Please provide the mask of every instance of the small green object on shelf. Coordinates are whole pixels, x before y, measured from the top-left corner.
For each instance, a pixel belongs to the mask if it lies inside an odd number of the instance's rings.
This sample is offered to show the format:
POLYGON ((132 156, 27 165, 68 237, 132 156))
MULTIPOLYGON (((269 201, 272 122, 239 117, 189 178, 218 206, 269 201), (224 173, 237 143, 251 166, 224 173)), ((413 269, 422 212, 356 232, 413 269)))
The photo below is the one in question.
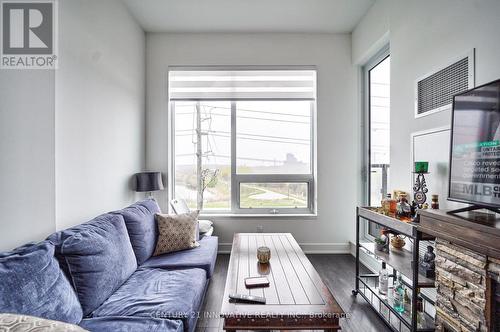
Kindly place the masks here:
POLYGON ((428 171, 429 162, 425 161, 416 161, 414 164, 414 172, 417 173, 427 173, 428 171))

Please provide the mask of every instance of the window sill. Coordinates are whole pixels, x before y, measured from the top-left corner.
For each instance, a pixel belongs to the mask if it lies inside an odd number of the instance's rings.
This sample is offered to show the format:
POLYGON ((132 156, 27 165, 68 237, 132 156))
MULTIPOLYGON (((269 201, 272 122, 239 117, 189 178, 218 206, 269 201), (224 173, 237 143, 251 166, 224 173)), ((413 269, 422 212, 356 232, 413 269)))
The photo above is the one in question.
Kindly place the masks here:
POLYGON ((287 218, 294 218, 315 219, 318 215, 317 213, 295 214, 247 214, 225 213, 211 213, 207 214, 200 214, 199 219, 222 218, 256 218, 263 219, 268 218, 272 219, 287 218))

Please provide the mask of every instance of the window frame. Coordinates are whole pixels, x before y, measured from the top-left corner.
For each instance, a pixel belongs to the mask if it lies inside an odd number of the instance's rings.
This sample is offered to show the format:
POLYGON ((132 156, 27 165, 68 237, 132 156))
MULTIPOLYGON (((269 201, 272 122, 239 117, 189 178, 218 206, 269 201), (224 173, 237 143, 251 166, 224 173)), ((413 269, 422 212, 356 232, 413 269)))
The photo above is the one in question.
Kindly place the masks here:
MULTIPOLYGON (((362 201, 364 206, 369 206, 371 201, 371 178, 370 174, 371 168, 371 99, 370 101, 371 93, 370 84, 371 80, 370 75, 371 70, 375 68, 386 59, 391 56, 389 43, 387 44, 368 61, 361 67, 362 75, 363 99, 362 115, 364 131, 363 132, 363 153, 362 160, 363 164, 362 175, 363 188, 362 201)), ((369 233, 369 226, 368 222, 365 222, 363 231, 365 239, 373 241, 376 238, 369 233)))
MULTIPOLYGON (((310 138, 311 136, 310 156, 311 170, 310 174, 237 174, 237 126, 236 105, 238 100, 223 100, 231 102, 231 201, 229 210, 202 210, 202 215, 239 216, 317 216, 317 191, 316 187, 317 179, 317 124, 316 120, 317 108, 317 96, 310 102, 311 110, 310 138), (308 187, 308 203, 306 208, 240 208, 240 187, 241 183, 306 183, 308 187)), ((204 67, 192 66, 185 67, 169 66, 166 77, 167 83, 168 125, 168 199, 175 199, 175 153, 175 101, 171 101, 168 94, 169 78, 169 72, 173 70, 244 70, 312 70, 316 71, 315 94, 317 95, 317 68, 313 66, 242 66, 236 67, 208 66, 204 67)), ((272 99, 285 101, 294 99, 272 99)), ((192 100, 199 102, 214 100, 192 100)))

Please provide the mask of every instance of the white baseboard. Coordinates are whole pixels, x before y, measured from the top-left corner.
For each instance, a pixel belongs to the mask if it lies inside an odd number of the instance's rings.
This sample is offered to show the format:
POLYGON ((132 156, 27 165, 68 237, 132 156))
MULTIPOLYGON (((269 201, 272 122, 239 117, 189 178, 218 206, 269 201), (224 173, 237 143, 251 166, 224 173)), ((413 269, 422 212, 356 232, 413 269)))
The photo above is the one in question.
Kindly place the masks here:
MULTIPOLYGON (((351 246, 349 242, 345 243, 299 243, 299 244, 303 251, 307 254, 347 254, 351 253, 351 246)), ((223 254, 227 254, 231 252, 232 243, 219 243, 219 253, 223 254)))
POLYGON ((232 244, 230 243, 219 243, 218 248, 218 253, 221 254, 229 254, 231 251, 232 244))
POLYGON ((346 254, 350 253, 350 245, 347 241, 347 243, 299 243, 299 244, 303 251, 307 254, 346 254))

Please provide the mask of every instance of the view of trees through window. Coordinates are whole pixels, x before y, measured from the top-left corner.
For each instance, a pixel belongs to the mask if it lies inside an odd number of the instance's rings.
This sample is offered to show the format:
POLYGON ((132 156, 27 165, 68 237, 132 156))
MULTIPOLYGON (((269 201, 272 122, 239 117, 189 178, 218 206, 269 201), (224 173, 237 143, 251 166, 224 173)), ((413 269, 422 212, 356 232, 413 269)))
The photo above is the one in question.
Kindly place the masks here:
MULTIPOLYGON (((312 175, 312 101, 176 101, 172 103, 174 126, 174 147, 175 197, 185 199, 189 207, 207 210, 230 210, 232 205, 231 192, 232 161, 234 161, 235 174, 239 176, 280 175, 312 175), (235 134, 235 145, 236 155, 232 159, 232 133, 235 134), (232 112, 235 112, 235 126, 232 126, 232 112)), ((258 181, 241 182, 239 189, 239 208, 245 209, 258 208, 308 208, 309 183, 302 181, 281 181, 277 177, 268 182, 258 181)))
POLYGON ((264 207, 275 208, 307 208, 307 193, 308 187, 307 183, 245 183, 240 185, 241 208, 260 208, 264 207))
POLYGON ((175 197, 185 199, 190 208, 207 209, 230 209, 231 201, 231 102, 196 102, 175 102, 175 191, 175 197), (211 172, 212 178, 206 179, 207 184, 203 193, 203 206, 198 205, 198 180, 198 157, 201 162, 201 171, 211 172))

